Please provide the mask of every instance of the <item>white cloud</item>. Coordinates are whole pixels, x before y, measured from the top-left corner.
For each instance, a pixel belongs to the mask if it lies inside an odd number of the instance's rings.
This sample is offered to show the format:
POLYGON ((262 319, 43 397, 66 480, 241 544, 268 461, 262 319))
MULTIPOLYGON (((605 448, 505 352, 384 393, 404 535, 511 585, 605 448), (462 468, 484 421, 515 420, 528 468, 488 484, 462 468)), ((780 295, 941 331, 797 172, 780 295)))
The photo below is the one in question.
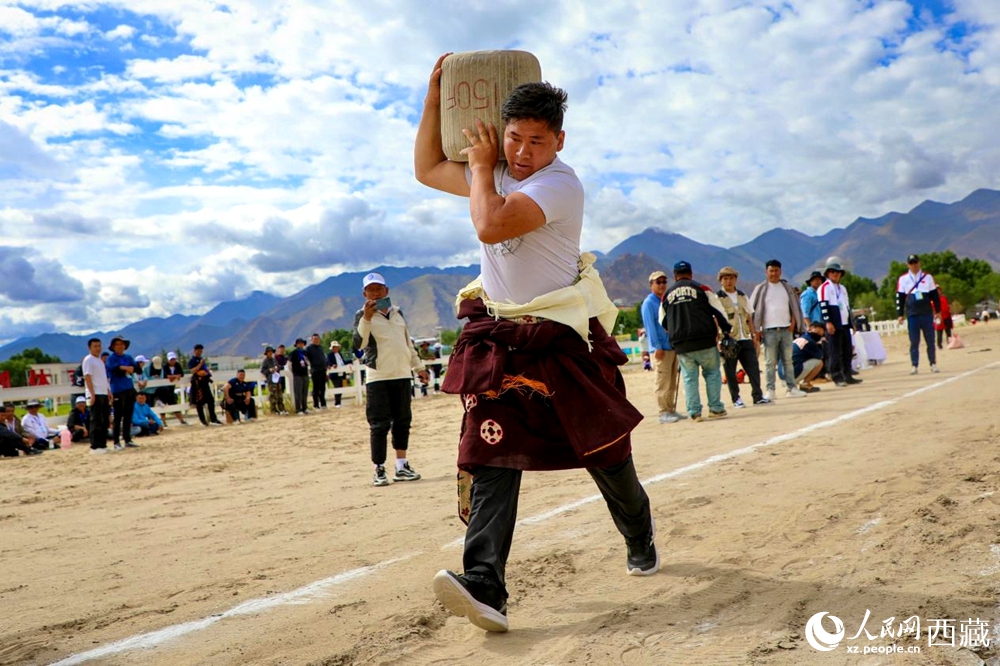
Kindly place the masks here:
POLYGON ((111 30, 104 33, 104 37, 109 40, 121 39, 125 40, 129 39, 135 35, 136 30, 133 26, 122 24, 111 30))

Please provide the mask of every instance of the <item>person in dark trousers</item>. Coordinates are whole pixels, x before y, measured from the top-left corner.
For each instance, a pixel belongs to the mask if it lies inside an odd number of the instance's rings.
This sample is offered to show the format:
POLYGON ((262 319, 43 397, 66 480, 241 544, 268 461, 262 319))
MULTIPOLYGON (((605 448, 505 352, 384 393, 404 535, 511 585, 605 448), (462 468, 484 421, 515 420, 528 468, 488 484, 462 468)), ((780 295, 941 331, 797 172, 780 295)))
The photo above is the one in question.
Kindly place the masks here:
POLYGON ((921 334, 923 336, 931 373, 938 372, 934 339, 934 323, 935 313, 940 313, 942 307, 938 288, 932 276, 921 269, 919 257, 912 253, 907 260, 908 271, 899 277, 897 282, 896 307, 899 323, 903 323, 905 310, 910 344, 911 375, 917 374, 919 363, 919 347, 921 334))
POLYGON ((216 415, 214 391, 212 384, 212 377, 207 358, 203 357, 204 345, 196 344, 193 349, 193 354, 188 363, 191 375, 191 401, 196 407, 199 419, 204 426, 223 426, 216 415))
POLYGON ((131 343, 118 335, 110 341, 109 346, 112 352, 107 361, 107 368, 110 375, 110 383, 113 400, 113 439, 115 450, 121 450, 126 447, 134 448, 138 447, 132 440, 131 427, 134 407, 136 399, 136 392, 134 387, 133 376, 136 369, 136 364, 132 356, 125 353, 131 343), (124 439, 124 446, 120 443, 124 439))
POLYGON ((685 389, 686 407, 689 416, 696 422, 702 420, 702 408, 698 378, 699 367, 705 380, 710 419, 722 418, 728 415, 721 400, 721 387, 720 356, 717 346, 719 330, 728 335, 732 328, 720 308, 713 305, 713 298, 718 302, 710 288, 692 279, 693 274, 691 265, 685 261, 679 261, 673 267, 675 284, 668 289, 664 297, 664 319, 662 324, 670 336, 671 343, 678 355, 685 389))
POLYGON ((758 360, 758 347, 752 321, 752 311, 745 294, 737 288, 738 272, 735 268, 727 266, 719 270, 718 278, 722 287, 717 294, 727 318, 733 329, 733 337, 737 341, 738 351, 736 357, 724 359, 724 371, 733 406, 738 409, 745 406, 740 395, 740 389, 736 368, 739 362, 750 382, 752 400, 754 405, 769 404, 770 400, 763 395, 758 360))
POLYGON ((293 383, 293 397, 294 407, 297 415, 307 415, 309 373, 309 362, 305 352, 306 341, 299 337, 295 342, 294 347, 288 358, 288 362, 291 368, 293 383))
POLYGON ((581 180, 557 155, 564 143, 563 119, 567 93, 547 83, 527 83, 516 88, 501 105, 502 129, 479 122, 466 132, 468 165, 447 159, 441 140, 441 67, 447 55, 439 58, 432 72, 415 143, 414 160, 417 181, 435 189, 470 198, 471 221, 480 242, 481 278, 462 290, 458 318, 467 319, 451 356, 441 390, 461 395, 465 411, 459 445, 461 516, 468 526, 464 543, 464 574, 443 570, 434 577, 434 592, 446 609, 489 631, 507 631, 506 563, 515 527, 521 478, 525 470, 587 469, 600 490, 627 549, 626 570, 630 575, 653 575, 660 569, 650 505, 633 465, 630 434, 643 417, 628 401, 619 367, 628 360, 611 334, 617 312, 593 266, 594 256, 580 251, 585 195, 581 180), (560 321, 550 319, 531 305, 543 296, 562 305, 560 321))
POLYGON ((106 443, 110 424, 110 408, 112 397, 106 364, 102 359, 102 344, 99 338, 91 338, 88 342, 89 353, 84 359, 81 365, 83 370, 86 390, 86 396, 90 410, 90 429, 91 453, 107 453, 106 443))
POLYGON ((279 344, 276 350, 275 356, 275 360, 277 364, 277 371, 280 376, 280 385, 282 393, 288 392, 287 391, 286 379, 284 373, 288 362, 288 358, 285 345, 279 344))
POLYGON ((32 435, 26 433, 20 434, 11 431, 5 423, 0 423, 0 457, 18 457, 19 451, 28 456, 39 455, 44 451, 34 447, 35 439, 32 435))
POLYGON ((940 310, 935 312, 934 326, 937 337, 937 349, 943 349, 943 344, 950 341, 952 336, 953 320, 949 302, 940 286, 938 288, 940 304, 940 310))
POLYGON ((67 418, 66 426, 71 435, 71 441, 77 443, 89 441, 90 434, 89 427, 91 415, 87 404, 87 400, 85 396, 79 396, 75 400, 73 409, 67 418))
POLYGON ((836 262, 831 262, 826 267, 824 273, 826 278, 817 291, 827 339, 830 377, 836 385, 841 387, 853 384, 860 384, 863 380, 853 377, 851 370, 853 351, 851 339, 851 324, 849 295, 847 290, 840 282, 845 272, 841 264, 836 262))
POLYGON ((801 390, 808 392, 819 392, 819 388, 812 385, 812 381, 818 377, 823 367, 824 352, 821 346, 825 335, 824 324, 819 320, 814 320, 808 324, 807 331, 793 341, 793 366, 796 383, 801 390))
POLYGON ((240 424, 240 414, 244 414, 247 421, 254 421, 257 417, 256 405, 252 393, 252 386, 245 381, 246 374, 244 369, 239 369, 235 377, 229 380, 224 388, 225 398, 225 407, 233 423, 240 424))
MULTIPOLYGON (((330 344, 330 351, 327 355, 327 367, 330 381, 335 389, 340 389, 344 386, 345 380, 344 370, 350 367, 350 363, 346 362, 341 352, 341 343, 334 339, 330 344)), ((340 393, 335 393, 334 398, 335 408, 341 408, 342 397, 340 393)))
POLYGON ((312 386, 312 399, 314 409, 327 409, 326 393, 327 383, 327 359, 321 343, 321 336, 317 333, 312 333, 310 344, 304 349, 310 368, 310 378, 312 386))
POLYGON ((373 485, 377 487, 390 485, 385 468, 389 432, 392 432, 392 442, 396 457, 394 482, 418 480, 422 477, 408 463, 413 371, 417 371, 422 381, 427 382, 428 375, 413 346, 402 311, 391 303, 388 297, 389 290, 383 277, 377 273, 370 273, 363 278, 363 295, 366 299, 365 306, 355 314, 353 340, 355 348, 365 350, 361 363, 368 367, 366 416, 370 426, 371 459, 374 466, 373 485))

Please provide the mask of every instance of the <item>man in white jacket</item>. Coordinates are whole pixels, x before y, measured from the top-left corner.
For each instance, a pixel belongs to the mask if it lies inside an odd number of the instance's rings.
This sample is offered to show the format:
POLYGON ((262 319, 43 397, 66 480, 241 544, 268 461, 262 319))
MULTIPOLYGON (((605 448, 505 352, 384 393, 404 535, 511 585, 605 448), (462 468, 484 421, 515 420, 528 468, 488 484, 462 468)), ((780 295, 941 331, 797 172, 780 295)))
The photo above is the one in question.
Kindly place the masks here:
POLYGON ((365 350, 361 362, 368 368, 366 385, 367 395, 366 415, 370 426, 371 457, 375 468, 373 486, 387 486, 389 482, 384 465, 386 459, 388 435, 391 430, 396 456, 396 469, 393 480, 398 482, 416 480, 422 478, 409 464, 407 457, 408 443, 411 420, 412 375, 415 370, 424 382, 428 381, 427 371, 411 341, 410 335, 401 310, 392 305, 388 297, 389 291, 382 274, 370 273, 363 278, 363 294, 366 300, 365 307, 355 314, 354 348, 365 350))

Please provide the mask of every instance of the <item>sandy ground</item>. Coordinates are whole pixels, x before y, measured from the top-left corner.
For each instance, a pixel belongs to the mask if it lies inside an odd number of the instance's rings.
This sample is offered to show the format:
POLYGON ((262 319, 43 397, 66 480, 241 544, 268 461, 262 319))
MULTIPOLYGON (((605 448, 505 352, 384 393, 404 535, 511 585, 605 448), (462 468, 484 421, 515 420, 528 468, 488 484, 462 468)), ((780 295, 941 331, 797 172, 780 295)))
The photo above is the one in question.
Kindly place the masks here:
POLYGON ((864 385, 840 389, 824 383, 821 394, 738 411, 721 422, 657 424, 650 373, 628 372, 631 398, 648 417, 634 433, 634 458, 652 501, 663 567, 650 579, 625 576, 625 548, 600 501, 545 515, 597 492, 584 471, 527 474, 522 490, 519 525, 508 570, 511 633, 491 636, 435 606, 430 580, 440 568, 461 569, 461 525, 455 515, 454 457, 461 410, 457 398, 440 396, 415 401, 411 461, 424 480, 372 489, 365 417, 358 407, 216 429, 174 427, 136 451, 93 457, 81 446, 32 459, 0 460, 0 664, 84 663, 79 654, 113 646, 91 664, 302 664, 336 666, 351 664, 959 664, 1000 663, 995 648, 972 650, 927 645, 926 624, 930 619, 980 620, 999 625, 1000 555, 1000 419, 996 389, 1000 373, 1000 325, 963 328, 967 349, 941 353, 942 374, 909 376, 903 335, 885 339, 891 362, 863 373, 864 385), (867 630, 877 637, 884 619, 919 616, 924 633, 920 641, 898 640, 900 646, 922 646, 921 654, 861 655, 847 649, 890 645, 890 638, 851 640, 868 610, 867 630), (847 633, 838 649, 820 653, 805 641, 806 620, 824 610, 842 619, 847 633), (755 445, 751 451, 684 470, 687 465, 755 445), (119 651, 115 642, 160 629, 119 651))

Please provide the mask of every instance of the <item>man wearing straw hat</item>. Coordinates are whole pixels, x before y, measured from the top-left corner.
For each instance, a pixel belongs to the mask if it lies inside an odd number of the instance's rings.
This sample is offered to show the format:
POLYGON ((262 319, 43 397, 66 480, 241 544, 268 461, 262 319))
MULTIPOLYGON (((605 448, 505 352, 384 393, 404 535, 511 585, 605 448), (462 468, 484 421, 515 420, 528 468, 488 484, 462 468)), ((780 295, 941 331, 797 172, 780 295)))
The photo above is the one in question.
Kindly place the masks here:
POLYGON ((502 104, 503 134, 477 120, 475 128, 466 129, 468 166, 447 160, 441 138, 441 67, 447 54, 439 59, 432 73, 415 144, 415 175, 422 184, 470 199, 471 220, 481 243, 482 276, 459 292, 459 317, 468 320, 453 350, 442 391, 461 395, 465 409, 459 449, 461 516, 468 524, 464 545, 464 574, 442 570, 434 578, 435 595, 448 610, 489 631, 507 631, 505 570, 516 521, 522 471, 586 468, 602 492, 615 524, 627 544, 627 573, 650 576, 659 569, 649 500, 637 477, 631 454, 630 433, 643 417, 628 401, 619 367, 628 361, 618 344, 608 333, 618 314, 593 266, 594 255, 580 253, 585 192, 574 171, 556 157, 566 138, 562 126, 567 94, 545 82, 519 85, 502 104))

